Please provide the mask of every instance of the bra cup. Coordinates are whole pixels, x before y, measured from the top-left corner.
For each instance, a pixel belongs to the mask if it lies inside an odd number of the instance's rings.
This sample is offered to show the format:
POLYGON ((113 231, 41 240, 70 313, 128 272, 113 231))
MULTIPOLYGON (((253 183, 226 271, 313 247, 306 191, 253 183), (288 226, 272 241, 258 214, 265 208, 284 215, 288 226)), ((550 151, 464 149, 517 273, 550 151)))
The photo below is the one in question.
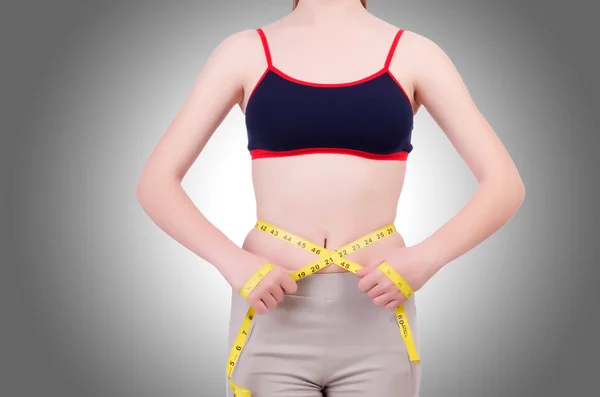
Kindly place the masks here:
POLYGON ((411 103, 401 88, 387 72, 357 84, 322 86, 298 83, 287 79, 270 70, 258 84, 248 101, 245 118, 248 137, 248 150, 260 150, 277 152, 303 149, 320 148, 346 149, 376 154, 388 154, 412 151, 411 136, 413 125, 413 115, 411 103))
POLYGON ((248 148, 253 158, 272 157, 320 152, 353 154, 367 158, 405 160, 412 147, 410 142, 413 125, 413 112, 411 102, 402 86, 390 73, 389 68, 398 43, 404 32, 401 28, 395 33, 382 69, 362 79, 346 83, 313 83, 296 79, 275 67, 267 37, 262 28, 258 29, 268 67, 250 95, 246 107, 246 123, 248 138, 248 148))

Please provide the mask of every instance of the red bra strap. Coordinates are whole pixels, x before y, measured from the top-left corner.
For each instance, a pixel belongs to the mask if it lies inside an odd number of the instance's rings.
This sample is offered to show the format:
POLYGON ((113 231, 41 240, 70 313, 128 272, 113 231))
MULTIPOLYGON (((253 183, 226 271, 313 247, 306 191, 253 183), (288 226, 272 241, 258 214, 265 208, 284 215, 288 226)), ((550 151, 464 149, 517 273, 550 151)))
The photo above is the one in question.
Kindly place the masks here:
POLYGON ((404 31, 403 29, 399 29, 395 36, 389 51, 385 64, 384 69, 388 69, 390 65, 396 48, 399 40, 402 35, 404 31))
POLYGON ((270 52, 267 39, 262 29, 258 28, 257 30, 261 38, 261 39, 269 68, 272 64, 272 61, 270 52))

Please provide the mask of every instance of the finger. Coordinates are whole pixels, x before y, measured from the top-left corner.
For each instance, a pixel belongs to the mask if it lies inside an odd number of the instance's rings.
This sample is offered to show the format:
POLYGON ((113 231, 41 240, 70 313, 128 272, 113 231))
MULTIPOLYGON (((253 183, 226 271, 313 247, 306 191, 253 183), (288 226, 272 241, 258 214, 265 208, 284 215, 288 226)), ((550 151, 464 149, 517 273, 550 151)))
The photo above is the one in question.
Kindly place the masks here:
POLYGON ((358 284, 359 290, 366 293, 367 292, 372 289, 375 285, 377 285, 379 280, 381 276, 375 272, 371 272, 361 278, 358 284))
POLYGON ((388 310, 395 310, 397 307, 401 305, 401 300, 399 299, 394 299, 385 305, 384 308, 388 310))
POLYGON ((363 267, 358 270, 357 270, 356 274, 360 277, 363 277, 368 274, 371 270, 371 268, 367 267, 363 267))
MULTIPOLYGON (((364 276, 369 278, 369 280, 376 280, 376 283, 371 289, 376 287, 379 288, 381 293, 391 293, 393 294, 399 291, 392 281, 387 277, 378 269, 374 269, 368 276, 364 276)), ((366 290, 367 293, 372 290, 366 290)))
POLYGON ((252 306, 255 310, 256 314, 265 314, 268 310, 266 306, 263 301, 259 299, 255 301, 255 302, 251 304, 252 306))
POLYGON ((277 302, 275 298, 269 291, 265 292, 263 296, 261 296, 261 299, 264 303, 268 309, 273 309, 277 306, 277 302))
POLYGON ((393 301, 394 297, 392 294, 388 293, 384 293, 384 294, 378 296, 372 299, 376 306, 382 306, 382 307, 393 301))
POLYGON ((271 289, 271 294, 275 299, 278 302, 276 303, 280 303, 283 301, 284 297, 284 292, 281 286, 276 286, 271 289))
POLYGON ((280 285, 283 290, 285 294, 295 294, 297 291, 297 284, 295 280, 288 275, 286 275, 280 278, 280 285))
POLYGON ((367 292, 367 296, 372 299, 387 292, 380 284, 377 284, 367 292))
POLYGON ((379 284, 383 287, 386 292, 394 293, 400 293, 399 289, 397 287, 389 278, 384 275, 379 284))

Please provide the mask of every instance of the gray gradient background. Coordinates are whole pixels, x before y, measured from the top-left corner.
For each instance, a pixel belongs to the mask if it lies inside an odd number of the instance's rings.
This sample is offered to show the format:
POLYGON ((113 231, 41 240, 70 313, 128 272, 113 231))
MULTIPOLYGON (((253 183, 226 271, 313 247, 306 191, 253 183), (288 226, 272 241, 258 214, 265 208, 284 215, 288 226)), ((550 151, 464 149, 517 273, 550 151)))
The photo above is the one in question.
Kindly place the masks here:
MULTIPOLYGON (((107 397, 224 396, 230 288, 212 267, 167 237, 142 211, 135 199, 135 185, 146 158, 182 103, 211 50, 228 34, 278 19, 290 10, 290 1, 147 2, 25 1, 2 8, 2 59, 1 216, 2 238, 0 395, 9 397, 60 396, 107 397)), ((417 296, 423 363, 422 396, 586 396, 598 394, 598 326, 597 211, 598 91, 598 32, 592 26, 598 13, 590 1, 422 0, 418 2, 370 0, 370 11, 396 25, 423 34, 440 44, 455 62, 479 107, 500 136, 519 167, 528 193, 519 214, 490 239, 440 272, 417 296)), ((424 109, 415 120, 414 149, 396 223, 409 244, 417 243, 457 212, 476 188, 472 176, 424 109)), ((249 164, 241 112, 236 108, 221 126, 184 181, 186 190, 208 218, 239 244, 255 220, 249 164)))

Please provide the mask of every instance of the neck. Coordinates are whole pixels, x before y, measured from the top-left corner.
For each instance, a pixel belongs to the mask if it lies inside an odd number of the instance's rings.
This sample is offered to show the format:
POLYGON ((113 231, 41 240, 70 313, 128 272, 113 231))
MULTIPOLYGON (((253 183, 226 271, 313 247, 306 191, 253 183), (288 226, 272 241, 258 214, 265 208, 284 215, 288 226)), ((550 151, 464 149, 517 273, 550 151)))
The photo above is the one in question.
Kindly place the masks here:
POLYGON ((300 0, 294 12, 295 14, 308 17, 318 22, 321 21, 329 21, 341 19, 348 19, 349 17, 363 15, 366 11, 362 4, 359 0, 300 0))

